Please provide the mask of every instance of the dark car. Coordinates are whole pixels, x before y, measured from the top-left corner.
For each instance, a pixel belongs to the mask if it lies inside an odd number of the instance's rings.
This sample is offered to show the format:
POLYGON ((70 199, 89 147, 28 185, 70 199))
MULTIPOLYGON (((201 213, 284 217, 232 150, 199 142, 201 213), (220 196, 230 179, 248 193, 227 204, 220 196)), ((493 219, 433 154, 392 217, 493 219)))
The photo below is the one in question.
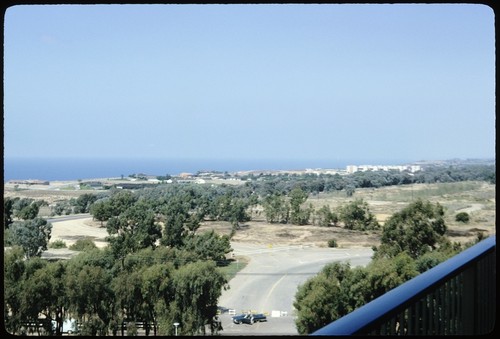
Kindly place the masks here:
POLYGON ((266 315, 262 314, 254 314, 248 313, 250 314, 243 314, 237 315, 232 317, 234 323, 237 324, 245 323, 248 324, 253 324, 254 322, 258 322, 267 321, 266 315))

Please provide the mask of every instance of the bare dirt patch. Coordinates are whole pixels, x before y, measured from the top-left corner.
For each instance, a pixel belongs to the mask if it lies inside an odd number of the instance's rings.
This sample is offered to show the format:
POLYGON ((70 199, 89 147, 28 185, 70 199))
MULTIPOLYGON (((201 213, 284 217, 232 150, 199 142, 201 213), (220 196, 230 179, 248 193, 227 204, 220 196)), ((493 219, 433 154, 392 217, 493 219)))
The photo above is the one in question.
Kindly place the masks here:
MULTIPOLYGON (((421 184, 376 188, 357 189, 352 197, 346 197, 344 192, 322 193, 310 197, 306 203, 310 203, 317 209, 325 205, 335 209, 355 199, 362 199, 368 203, 370 210, 382 225, 393 213, 401 210, 417 197, 440 203, 445 209, 445 220, 450 240, 464 243, 475 239, 478 232, 482 232, 485 237, 496 233, 496 185, 484 183, 455 183, 450 185, 438 184, 421 184), (465 224, 455 221, 456 213, 464 211, 470 214, 471 221, 465 224)), ((266 223, 262 209, 256 208, 252 212, 252 221, 242 224, 232 237, 232 241, 270 245, 308 245, 326 247, 329 239, 335 239, 339 247, 372 247, 380 244, 380 231, 357 231, 347 230, 341 227, 325 227, 309 225, 301 226, 266 223)), ((90 237, 100 246, 105 245, 104 239, 107 233, 101 223, 90 218, 69 221, 62 223, 55 223, 51 241, 59 238, 73 244, 77 236, 90 237)), ((65 182, 56 187, 41 187, 22 189, 4 185, 4 197, 25 197, 45 200, 50 204, 60 200, 68 200, 83 194, 98 191, 64 190, 60 188, 69 187, 76 183, 65 182)), ((218 233, 230 235, 232 228, 229 222, 204 221, 197 232, 213 229, 218 233)))
MULTIPOLYGON (((277 245, 305 245, 321 247, 326 247, 329 239, 335 239, 339 247, 368 247, 379 244, 379 234, 370 231, 364 232, 348 230, 341 227, 329 227, 313 226, 309 225, 303 226, 276 224, 271 224, 261 220, 251 221, 241 225, 232 238, 232 241, 237 242, 276 246, 277 245)), ((227 222, 204 222, 197 232, 201 232, 213 229, 217 233, 230 235, 231 231, 231 224, 227 222)))

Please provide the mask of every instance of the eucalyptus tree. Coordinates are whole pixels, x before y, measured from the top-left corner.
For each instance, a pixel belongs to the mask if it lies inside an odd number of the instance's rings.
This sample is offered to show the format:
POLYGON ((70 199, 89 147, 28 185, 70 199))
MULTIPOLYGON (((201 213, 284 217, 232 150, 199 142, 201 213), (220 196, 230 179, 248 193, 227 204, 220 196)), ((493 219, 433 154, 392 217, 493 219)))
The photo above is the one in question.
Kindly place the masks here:
POLYGON ((99 259, 92 263, 92 257, 100 254, 98 249, 83 254, 83 260, 72 258, 68 264, 66 277, 65 281, 68 301, 68 309, 82 324, 82 335, 106 335, 114 317, 114 313, 116 309, 114 292, 111 287, 112 276, 110 271, 103 267, 99 266, 99 259))
POLYGON ((297 311, 296 326, 300 334, 308 334, 326 325, 351 312, 399 285, 419 274, 417 270, 415 261, 407 254, 403 252, 391 260, 387 259, 374 260, 365 267, 359 267, 351 268, 349 263, 336 263, 328 264, 321 270, 319 274, 307 280, 304 284, 300 285, 295 296, 294 306, 297 311))
POLYGON ((307 207, 303 207, 303 205, 306 201, 309 195, 299 187, 297 186, 289 193, 290 217, 290 223, 298 225, 304 225, 308 224, 311 215, 313 211, 312 204, 307 207))
POLYGON ((95 202, 90 206, 89 211, 93 218, 96 220, 101 222, 101 226, 103 226, 103 222, 109 220, 113 215, 113 211, 110 204, 106 199, 102 199, 95 202))
POLYGON ((427 252, 432 251, 439 247, 439 244, 447 240, 444 237, 447 229, 444 219, 444 207, 438 203, 433 203, 419 199, 410 204, 402 210, 393 214, 385 223, 382 230, 381 244, 376 250, 375 257, 394 257, 399 253, 405 251, 413 258, 417 258, 427 252))
POLYGON ((290 216, 290 206, 285 196, 278 194, 273 194, 265 197, 262 204, 264 209, 264 213, 266 217, 266 220, 270 223, 288 223, 290 216))
POLYGON ((97 201, 98 198, 97 195, 90 193, 86 193, 81 195, 76 199, 74 201, 74 212, 77 213, 88 213, 92 204, 97 201))
POLYGON ((17 199, 18 201, 19 199, 18 197, 14 198, 6 197, 8 198, 4 198, 4 211, 3 209, 4 217, 4 230, 9 228, 13 221, 12 218, 14 211, 14 205, 17 199))
POLYGON ((174 329, 172 325, 176 321, 180 324, 179 329, 181 335, 193 335, 206 333, 205 326, 210 326, 211 330, 216 330, 214 324, 217 311, 217 301, 228 281, 218 269, 213 261, 199 261, 179 267, 172 275, 172 285, 173 297, 169 303, 164 303, 163 307, 159 307, 159 329, 161 335, 174 335, 174 329))
MULTIPOLYGON (((46 323, 47 328, 45 329, 47 333, 52 333, 52 320, 55 324, 55 335, 61 335, 64 318, 66 310, 65 306, 67 302, 66 297, 65 278, 66 274, 65 263, 61 262, 48 262, 43 261, 43 265, 34 264, 38 268, 24 278, 22 286, 23 286, 21 295, 22 303, 26 309, 27 320, 37 320, 41 315, 46 319, 51 321, 46 323)), ((43 260, 37 258, 29 260, 31 264, 36 260, 43 260)))
POLYGON ((320 226, 332 226, 336 225, 339 219, 337 213, 331 209, 329 205, 323 205, 322 207, 315 211, 315 219, 316 223, 320 226))
POLYGON ((332 275, 327 273, 325 267, 319 274, 300 285, 295 296, 294 307, 296 310, 297 316, 295 321, 298 332, 302 335, 310 333, 328 324, 343 315, 339 311, 342 307, 341 303, 342 299, 342 294, 340 282, 338 276, 332 275))
POLYGON ((376 229, 380 227, 380 226, 374 214, 370 211, 368 203, 361 199, 356 199, 340 207, 339 208, 339 219, 344 225, 345 229, 360 230, 365 230, 376 229))
POLYGON ((142 315, 142 319, 146 325, 146 335, 149 334, 150 325, 153 329, 153 334, 157 336, 157 325, 159 320, 158 313, 164 306, 169 304, 174 297, 175 293, 172 289, 172 281, 171 277, 174 270, 172 263, 156 263, 154 264, 143 268, 140 275, 142 279, 141 290, 144 306, 142 315))
POLYGON ((47 250, 47 246, 51 237, 52 225, 45 219, 36 217, 38 218, 24 221, 16 221, 10 226, 9 233, 9 242, 13 245, 18 245, 22 247, 27 258, 30 258, 36 256, 40 256, 43 251, 47 250))
POLYGON ((189 204, 179 198, 174 198, 169 199, 168 204, 163 207, 161 211, 163 226, 163 234, 160 240, 161 245, 180 248, 184 244, 184 239, 190 231, 197 228, 198 225, 194 224, 188 227, 189 222, 194 222, 189 212, 190 208, 189 204))
POLYGON ((224 261, 227 253, 231 252, 230 240, 227 235, 219 235, 215 233, 213 229, 210 231, 204 232, 200 234, 195 234, 188 237, 185 242, 184 249, 189 252, 194 253, 202 260, 212 260, 218 263, 224 261))
POLYGON ((4 293, 4 325, 6 330, 13 335, 20 334, 23 320, 25 319, 25 314, 23 314, 22 298, 23 292, 23 281, 26 268, 26 263, 24 251, 20 246, 14 246, 8 249, 4 249, 3 273, 4 293))
POLYGON ((117 315, 116 319, 118 319, 120 324, 123 321, 130 322, 134 322, 142 320, 145 301, 142 292, 142 283, 141 270, 139 268, 132 270, 123 270, 119 272, 117 276, 112 279, 111 286, 114 295, 116 306, 117 315))
POLYGON ((106 238, 117 258, 123 258, 128 253, 134 252, 144 248, 150 247, 152 248, 156 247, 156 242, 161 236, 161 227, 157 221, 155 214, 150 207, 145 201, 140 200, 122 212, 119 216, 109 219, 106 226, 109 236, 106 238))

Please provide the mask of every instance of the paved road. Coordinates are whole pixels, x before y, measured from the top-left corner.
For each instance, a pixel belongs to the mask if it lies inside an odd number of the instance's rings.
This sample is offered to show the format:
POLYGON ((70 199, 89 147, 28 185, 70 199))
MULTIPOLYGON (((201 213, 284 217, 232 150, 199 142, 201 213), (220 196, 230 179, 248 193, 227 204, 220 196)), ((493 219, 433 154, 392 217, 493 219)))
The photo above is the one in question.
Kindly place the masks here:
POLYGON ((251 259, 248 265, 230 281, 230 289, 223 292, 219 300, 219 306, 230 309, 234 309, 237 314, 246 311, 252 311, 268 314, 268 321, 251 325, 238 325, 231 323, 231 314, 223 313, 220 317, 223 328, 222 335, 297 335, 293 304, 298 286, 317 273, 328 263, 338 261, 351 263, 352 267, 369 263, 373 253, 370 248, 341 249, 294 246, 268 247, 257 245, 231 243, 236 255, 244 255, 251 259))
MULTIPOLYGON (((319 272, 325 264, 336 261, 350 261, 352 266, 365 265, 371 260, 372 252, 370 248, 339 249, 333 248, 323 248, 300 246, 270 246, 236 243, 230 243, 236 256, 245 256, 250 258, 250 263, 229 282, 230 289, 223 292, 219 300, 219 306, 232 309, 239 313, 243 311, 254 311, 268 314, 268 321, 251 325, 236 325, 231 322, 231 315, 225 313, 220 316, 223 328, 222 335, 297 335, 294 313, 293 303, 298 286, 319 272), (281 315, 276 318, 272 315, 281 315)), ((104 239, 107 235, 106 229, 88 226, 81 222, 73 219, 81 219, 92 218, 88 215, 79 215, 55 218, 49 220, 53 225, 53 237, 61 239, 69 243, 84 235, 92 235, 98 244, 105 244, 104 239)), ((66 258, 76 254, 68 249, 52 249, 44 252, 42 256, 54 258, 66 258)))
POLYGON ((48 218, 47 221, 51 223, 66 221, 70 220, 87 219, 92 217, 89 213, 85 213, 83 214, 71 215, 54 217, 52 218, 48 218))

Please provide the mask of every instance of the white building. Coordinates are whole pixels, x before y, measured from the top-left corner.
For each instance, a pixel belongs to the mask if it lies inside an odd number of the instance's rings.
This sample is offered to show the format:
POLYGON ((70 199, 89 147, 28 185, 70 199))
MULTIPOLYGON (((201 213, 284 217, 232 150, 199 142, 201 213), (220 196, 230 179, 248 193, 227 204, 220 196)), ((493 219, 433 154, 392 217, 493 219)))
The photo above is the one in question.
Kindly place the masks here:
POLYGON ((421 170, 421 166, 417 165, 362 165, 358 166, 354 165, 348 165, 346 168, 347 173, 351 174, 359 171, 363 172, 368 171, 382 171, 397 170, 401 172, 406 171, 413 173, 417 172, 421 170))

